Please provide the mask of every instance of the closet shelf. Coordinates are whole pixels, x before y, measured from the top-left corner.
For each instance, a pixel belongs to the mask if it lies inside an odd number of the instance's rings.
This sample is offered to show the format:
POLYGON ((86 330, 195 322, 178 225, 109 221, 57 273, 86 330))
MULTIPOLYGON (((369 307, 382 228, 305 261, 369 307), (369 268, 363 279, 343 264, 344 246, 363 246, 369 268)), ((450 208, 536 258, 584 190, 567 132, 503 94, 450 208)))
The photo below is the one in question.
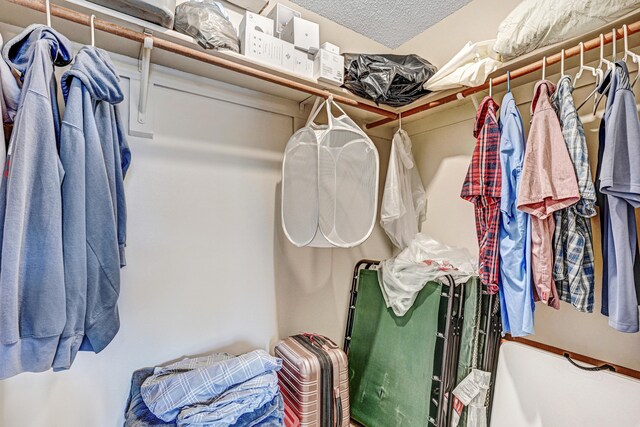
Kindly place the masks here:
MULTIPOLYGON (((442 93, 436 93, 431 95, 419 105, 400 111, 398 117, 406 118, 446 104, 460 100, 477 93, 487 90, 490 86, 490 81, 481 85, 451 92, 443 96, 442 93)), ((544 61, 546 60, 546 66, 552 65, 560 62, 562 54, 559 52, 549 56, 546 56, 541 59, 510 71, 510 76, 511 80, 542 70, 544 61)), ((370 129, 385 125, 397 120, 397 118, 386 117, 366 125, 366 129, 370 129)), ((506 83, 507 81, 507 67, 503 67, 498 76, 492 79, 493 86, 506 83)), ((600 47, 600 38, 596 37, 584 42, 584 52, 592 50, 600 47)), ((577 44, 572 47, 565 49, 564 55, 565 59, 580 55, 580 46, 577 44)), ((640 21, 636 21, 628 25, 628 34, 631 35, 640 32, 640 21)), ((613 31, 611 30, 604 34, 604 44, 611 44, 614 38, 613 31)), ((622 27, 615 29, 615 40, 621 39, 624 35, 622 27)), ((521 61, 515 60, 516 63, 521 61)))
MULTIPOLYGON (((109 17, 116 16, 121 25, 102 19, 94 19, 94 29, 138 43, 143 43, 146 36, 141 29, 151 28, 154 50, 158 49, 231 71, 237 76, 230 82, 245 87, 253 87, 249 82, 236 79, 239 74, 277 85, 284 88, 314 96, 325 98, 331 97, 340 104, 390 119, 398 118, 395 110, 378 107, 374 103, 349 93, 345 89, 319 84, 315 81, 284 70, 277 70, 259 62, 233 52, 205 50, 195 44, 191 38, 171 30, 166 29, 132 18, 126 19, 117 12, 108 10, 109 17)), ((51 3, 50 8, 51 16, 88 27, 90 26, 90 13, 107 10, 96 5, 90 6, 79 0, 66 0, 72 5, 88 10, 88 14, 51 3)), ((8 0, 6 1, 42 13, 46 12, 45 0, 8 0)), ((112 47, 102 46, 110 50, 119 46, 112 47)))

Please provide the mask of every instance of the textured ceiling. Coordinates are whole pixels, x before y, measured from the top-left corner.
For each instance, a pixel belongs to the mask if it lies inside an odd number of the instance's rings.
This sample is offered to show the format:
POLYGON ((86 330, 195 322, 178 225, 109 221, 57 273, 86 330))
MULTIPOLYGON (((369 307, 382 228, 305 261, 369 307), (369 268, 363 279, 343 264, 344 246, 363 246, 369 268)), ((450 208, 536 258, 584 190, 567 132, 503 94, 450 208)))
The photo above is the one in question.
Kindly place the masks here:
POLYGON ((465 5, 472 0, 324 0, 291 0, 296 4, 336 22, 384 45, 390 48, 395 49, 465 5))

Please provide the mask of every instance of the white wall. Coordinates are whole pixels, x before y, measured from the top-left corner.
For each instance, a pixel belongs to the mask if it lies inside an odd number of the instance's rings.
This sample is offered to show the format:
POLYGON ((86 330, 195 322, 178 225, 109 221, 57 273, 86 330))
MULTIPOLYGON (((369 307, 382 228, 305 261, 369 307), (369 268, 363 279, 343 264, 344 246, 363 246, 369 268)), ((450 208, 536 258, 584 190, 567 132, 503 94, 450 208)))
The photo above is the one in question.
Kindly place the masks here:
MULTIPOLYGON (((424 119, 405 126, 412 138, 414 154, 429 196, 427 219, 422 230, 447 243, 465 247, 477 254, 478 247, 475 230, 475 222, 472 204, 461 199, 459 195, 475 143, 472 133, 475 119, 475 108, 470 101, 463 101, 433 112, 424 119)), ((634 369, 640 369, 640 334, 627 334, 616 331, 608 326, 607 318, 600 314, 602 266, 599 220, 596 216, 592 221, 596 259, 596 274, 594 314, 580 313, 566 303, 561 303, 561 309, 557 311, 537 303, 535 314, 535 334, 531 339, 634 369)), ((513 92, 521 113, 525 127, 528 133, 530 117, 530 102, 534 83, 517 86, 521 82, 514 82, 513 92)), ((594 176, 597 160, 597 131, 600 120, 584 121, 592 170, 594 176)), ((576 89, 574 96, 580 103, 591 92, 593 85, 576 89)), ((585 120, 590 113, 592 102, 579 111, 585 120)), ((502 99, 503 93, 494 93, 494 97, 499 104, 502 99)), ((548 76, 554 82, 558 80, 558 75, 548 76)), ((484 95, 478 93, 478 100, 484 95)), ((580 83, 588 83, 587 78, 580 83)), ((572 76, 575 70, 568 71, 572 76)))
MULTIPOLYGON (((344 329, 353 264, 361 257, 388 257, 390 249, 378 227, 366 243, 354 250, 295 249, 283 236, 280 225, 278 192, 282 154, 287 141, 302 116, 297 103, 166 69, 153 69, 155 85, 150 100, 154 108, 154 140, 131 138, 132 164, 125 183, 128 206, 128 265, 123 271, 120 303, 121 329, 111 344, 99 355, 80 353, 70 371, 58 373, 23 374, 0 383, 0 426, 59 427, 111 427, 122 424, 131 373, 138 368, 160 364, 180 357, 216 351, 244 352, 257 348, 269 349, 281 336, 300 331, 321 332, 340 342, 344 329)), ((137 63, 121 58, 117 63, 126 93, 129 86, 129 78, 137 76, 137 63)), ((387 159, 388 141, 377 139, 382 158, 387 159)), ((123 117, 128 117, 128 100, 123 101, 123 117)))

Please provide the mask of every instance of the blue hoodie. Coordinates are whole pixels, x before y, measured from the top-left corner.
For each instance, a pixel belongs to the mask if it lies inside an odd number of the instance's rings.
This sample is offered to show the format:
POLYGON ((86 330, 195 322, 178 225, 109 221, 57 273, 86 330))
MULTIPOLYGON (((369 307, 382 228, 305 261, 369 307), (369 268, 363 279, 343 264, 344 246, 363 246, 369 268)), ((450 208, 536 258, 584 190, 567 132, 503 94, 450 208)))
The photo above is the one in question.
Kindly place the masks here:
POLYGON ((123 180, 130 161, 130 152, 125 138, 117 106, 123 99, 118 77, 106 51, 92 47, 85 47, 79 51, 71 69, 63 75, 61 84, 66 103, 61 133, 60 158, 66 173, 62 188, 63 210, 63 230, 67 320, 54 365, 55 370, 69 368, 79 349, 99 352, 109 344, 120 328, 117 304, 120 287, 120 268, 124 263, 125 228, 126 214, 123 180))
POLYGON ((38 372, 50 369, 66 319, 65 306, 65 287, 63 263, 61 183, 65 174, 57 154, 60 128, 54 66, 66 66, 73 59, 69 41, 51 28, 41 25, 29 27, 5 45, 2 53, 5 60, 20 73, 23 83, 0 190, 0 241, 2 246, 0 260, 0 380, 26 371, 38 372))

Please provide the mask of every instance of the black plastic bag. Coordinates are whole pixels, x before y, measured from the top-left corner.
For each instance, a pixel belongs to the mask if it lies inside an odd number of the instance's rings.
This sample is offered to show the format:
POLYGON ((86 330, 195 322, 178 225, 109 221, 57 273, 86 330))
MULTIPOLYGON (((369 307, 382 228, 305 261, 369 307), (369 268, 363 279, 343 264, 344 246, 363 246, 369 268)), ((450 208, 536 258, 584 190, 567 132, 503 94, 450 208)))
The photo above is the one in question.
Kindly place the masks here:
POLYGON ((436 67, 424 59, 416 55, 393 55, 345 54, 345 78, 343 86, 355 94, 374 101, 378 104, 384 104, 394 107, 400 107, 408 104, 431 92, 423 89, 423 84, 437 72, 436 67))
POLYGON ((239 53, 239 39, 233 26, 226 15, 222 5, 218 2, 210 0, 191 0, 180 4, 176 8, 174 28, 177 31, 192 36, 199 45, 206 49, 228 49, 239 53))

